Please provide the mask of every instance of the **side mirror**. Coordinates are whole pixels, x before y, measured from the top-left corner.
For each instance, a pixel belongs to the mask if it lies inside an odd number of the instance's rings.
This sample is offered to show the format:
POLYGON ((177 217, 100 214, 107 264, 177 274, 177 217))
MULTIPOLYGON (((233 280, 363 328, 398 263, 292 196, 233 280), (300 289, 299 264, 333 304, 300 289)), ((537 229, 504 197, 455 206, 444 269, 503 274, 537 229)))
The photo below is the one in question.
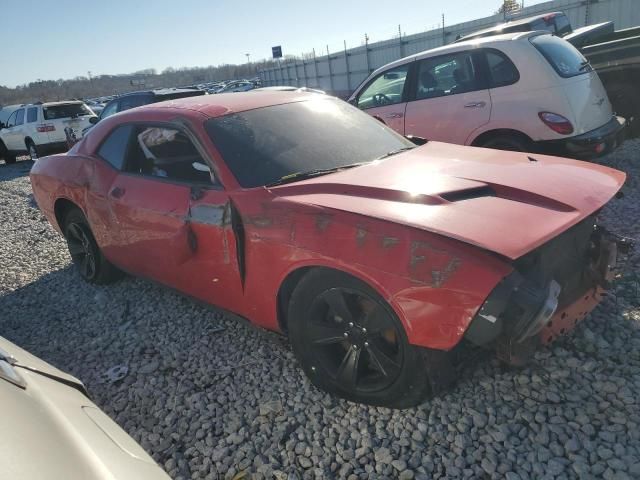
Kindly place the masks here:
POLYGON ((94 125, 99 122, 99 117, 95 116, 89 118, 89 123, 93 125, 94 125))
POLYGON ((193 162, 192 165, 193 168, 198 171, 203 172, 211 173, 211 170, 209 166, 201 162, 193 162))
POLYGON ((428 140, 422 137, 411 135, 406 135, 405 138, 406 138, 413 143, 418 146, 424 145, 424 144, 428 143, 428 140))

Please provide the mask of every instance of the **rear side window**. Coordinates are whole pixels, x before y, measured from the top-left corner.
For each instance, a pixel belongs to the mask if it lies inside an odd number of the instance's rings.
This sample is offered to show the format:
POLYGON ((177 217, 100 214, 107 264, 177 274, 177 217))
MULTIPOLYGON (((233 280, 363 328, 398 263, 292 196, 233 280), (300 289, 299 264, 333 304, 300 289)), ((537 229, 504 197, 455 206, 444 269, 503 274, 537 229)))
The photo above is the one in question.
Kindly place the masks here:
POLYGON ((564 36, 569 33, 571 33, 572 29, 568 18, 564 15, 558 15, 555 17, 556 33, 559 36, 564 36))
POLYGON ((37 107, 30 107, 27 111, 27 123, 32 123, 37 121, 37 107))
POLYGON ((590 72, 592 68, 589 63, 581 53, 567 41, 552 35, 539 35, 530 40, 536 49, 544 56, 547 61, 561 77, 567 78, 590 72))
POLYGON ((72 118, 83 116, 93 115, 87 106, 81 103, 75 103, 71 104, 63 104, 43 107, 44 120, 50 120, 72 118))
POLYGON ((115 168, 119 170, 123 168, 125 156, 126 154, 133 126, 129 125, 125 125, 117 128, 112 132, 109 135, 98 150, 98 155, 109 163, 115 168))
POLYGON ((519 81, 519 73, 516 67, 506 55, 497 50, 486 50, 486 57, 488 65, 490 80, 490 84, 491 88, 501 87, 513 84, 519 81))
POLYGON ((19 109, 17 112, 16 122, 15 125, 22 125, 24 122, 24 118, 25 110, 23 109, 19 109))

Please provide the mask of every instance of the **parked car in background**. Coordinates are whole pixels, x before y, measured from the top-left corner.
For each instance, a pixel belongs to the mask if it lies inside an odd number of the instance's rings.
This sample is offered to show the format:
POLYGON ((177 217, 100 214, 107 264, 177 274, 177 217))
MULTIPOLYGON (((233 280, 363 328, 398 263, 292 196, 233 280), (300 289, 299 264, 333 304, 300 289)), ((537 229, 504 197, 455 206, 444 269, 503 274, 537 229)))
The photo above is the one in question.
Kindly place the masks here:
POLYGON ((587 61, 572 45, 553 35, 540 32, 507 34, 458 43, 424 52, 390 63, 371 74, 351 96, 349 101, 403 135, 412 135, 438 141, 509 150, 552 153, 570 157, 587 158, 599 156, 614 150, 623 140, 625 120, 614 115, 602 83, 587 61))
POLYGON ((101 102, 97 100, 87 100, 85 102, 93 112, 97 115, 99 115, 105 107, 106 103, 101 102))
POLYGON ((561 37, 579 49, 598 74, 606 90, 614 111, 628 120, 630 136, 640 136, 640 122, 635 122, 640 116, 640 57, 637 53, 640 49, 640 27, 636 27, 615 31, 613 22, 606 22, 573 29, 566 15, 562 12, 554 12, 546 14, 515 20, 473 33, 458 40, 464 41, 511 32, 519 32, 538 30, 547 30, 556 35, 561 37))
POLYGON ((76 378, 52 366, 0 336, 0 405, 3 427, 8 434, 0 435, 0 464, 2 468, 2 477, 8 479, 123 480, 169 480, 168 476, 133 439, 91 401, 83 384, 76 378))
POLYGON ((245 95, 222 94, 142 107, 104 120, 67 154, 40 159, 30 171, 34 196, 43 214, 66 239, 72 260, 85 281, 105 284, 117 278, 118 269, 149 278, 240 315, 265 328, 287 333, 301 366, 315 385, 353 401, 396 407, 415 405, 456 378, 449 352, 464 339, 499 352, 500 358, 511 363, 523 363, 533 350, 572 329, 598 303, 613 277, 619 240, 597 224, 596 216, 621 187, 626 174, 608 167, 553 157, 429 142, 420 147, 345 102, 330 96, 299 92, 260 91, 245 95))
POLYGON ((241 92, 249 91, 255 88, 255 86, 252 82, 248 81, 235 81, 229 83, 221 90, 217 93, 241 92))
POLYGON ((85 133, 94 125, 103 119, 122 111, 148 104, 180 98, 205 95, 207 92, 197 89, 173 88, 160 89, 145 91, 141 91, 124 94, 110 101, 103 109, 98 117, 91 121, 90 125, 86 127, 83 133, 85 133))
POLYGON ((267 87, 260 87, 253 90, 254 91, 288 91, 305 92, 322 94, 326 94, 326 92, 322 90, 307 87, 285 86, 271 86, 267 87))
POLYGON ((90 125, 91 119, 97 118, 87 105, 80 101, 68 101, 64 102, 52 102, 22 105, 11 114, 4 125, 0 130, 0 158, 4 157, 6 163, 15 163, 17 155, 28 154, 33 161, 40 156, 50 153, 68 150, 68 146, 66 128, 78 139, 82 137, 84 128, 90 125))

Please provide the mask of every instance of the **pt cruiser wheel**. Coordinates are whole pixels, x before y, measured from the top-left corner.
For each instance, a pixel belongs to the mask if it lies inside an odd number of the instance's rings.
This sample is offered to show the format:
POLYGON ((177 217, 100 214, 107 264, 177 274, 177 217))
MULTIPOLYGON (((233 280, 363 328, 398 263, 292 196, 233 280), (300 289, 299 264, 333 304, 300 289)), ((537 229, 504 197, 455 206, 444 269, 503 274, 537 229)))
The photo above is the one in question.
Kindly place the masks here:
POLYGON ((399 408, 415 405, 424 399, 429 392, 429 383, 420 349, 409 345, 402 325, 389 305, 369 286, 354 278, 333 270, 317 269, 307 274, 293 293, 289 310, 289 333, 294 352, 310 380, 318 387, 352 401, 399 408))

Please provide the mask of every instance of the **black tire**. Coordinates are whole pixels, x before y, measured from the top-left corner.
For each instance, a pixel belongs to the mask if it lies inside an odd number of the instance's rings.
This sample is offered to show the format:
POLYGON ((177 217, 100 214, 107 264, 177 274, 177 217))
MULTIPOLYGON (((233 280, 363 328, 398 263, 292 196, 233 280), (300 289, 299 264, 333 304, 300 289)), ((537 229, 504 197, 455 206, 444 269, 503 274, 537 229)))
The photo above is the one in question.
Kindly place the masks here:
POLYGON ((12 164, 16 163, 16 156, 9 153, 5 145, 0 140, 0 158, 3 158, 6 164, 12 164))
POLYGON ((33 141, 34 140, 28 139, 26 143, 27 152, 31 160, 35 162, 40 157, 39 150, 33 141))
POLYGON ((419 404, 429 395, 431 388, 425 363, 425 350, 409 344, 401 323, 391 308, 372 288, 355 278, 333 270, 318 268, 305 275, 293 293, 288 312, 289 337, 293 350, 305 373, 314 385, 321 389, 351 401, 372 405, 396 408, 407 408, 419 404))
POLYGON ((529 143, 522 139, 516 136, 506 135, 497 135, 482 142, 479 146, 486 148, 490 148, 500 150, 524 152, 530 151, 529 143))
POLYGON ((620 84, 611 86, 607 89, 608 95, 614 111, 618 115, 624 117, 630 127, 628 133, 628 138, 634 138, 640 136, 640 102, 638 99, 637 88, 631 84, 620 84))
POLYGON ((119 279, 121 275, 119 270, 109 262, 105 258, 97 244, 89 225, 82 211, 74 207, 65 215, 63 223, 63 231, 73 262, 81 276, 86 282, 97 284, 106 284, 111 283, 119 279))

